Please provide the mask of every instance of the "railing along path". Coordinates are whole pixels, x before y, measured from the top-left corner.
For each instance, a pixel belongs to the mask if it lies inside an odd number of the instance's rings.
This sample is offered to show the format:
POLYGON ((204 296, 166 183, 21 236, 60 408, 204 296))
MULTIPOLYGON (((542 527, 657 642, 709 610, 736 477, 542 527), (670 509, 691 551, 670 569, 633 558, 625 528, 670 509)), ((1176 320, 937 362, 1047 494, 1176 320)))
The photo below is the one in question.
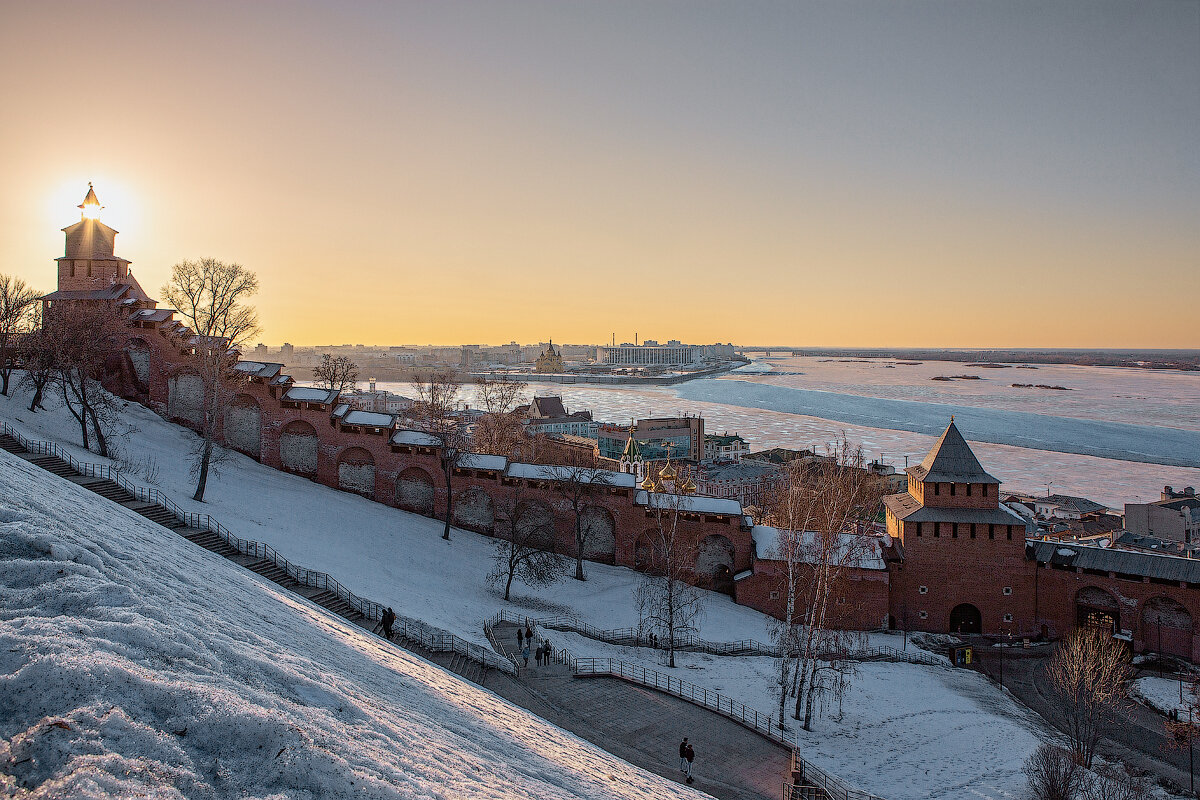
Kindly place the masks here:
MULTIPOLYGON (((576 633, 598 641, 623 646, 654 647, 658 649, 665 649, 662 639, 658 638, 653 642, 636 628, 600 629, 586 623, 572 615, 558 615, 541 619, 502 610, 493 620, 523 624, 527 623, 550 629, 576 633)), ((782 648, 774 644, 766 644, 750 639, 728 642, 711 642, 690 634, 676 638, 675 651, 700 652, 714 655, 780 657, 782 648)), ((886 660, 932 666, 946 666, 946 662, 930 654, 903 651, 887 646, 862 646, 841 648, 817 654, 817 658, 824 660, 886 660)))
MULTIPOLYGON (((209 514, 186 511, 157 488, 138 486, 109 465, 80 461, 58 444, 30 439, 5 422, 0 422, 0 433, 11 435, 31 454, 54 457, 66 463, 82 476, 112 481, 139 501, 166 509, 188 528, 211 532, 240 554, 259 560, 269 561, 284 571, 288 577, 307 587, 332 592, 352 609, 370 621, 380 621, 385 605, 355 594, 328 573, 307 568, 290 561, 269 544, 237 537, 209 514)), ((394 631, 430 651, 456 653, 488 667, 516 675, 515 662, 487 648, 415 619, 398 614, 394 631)))

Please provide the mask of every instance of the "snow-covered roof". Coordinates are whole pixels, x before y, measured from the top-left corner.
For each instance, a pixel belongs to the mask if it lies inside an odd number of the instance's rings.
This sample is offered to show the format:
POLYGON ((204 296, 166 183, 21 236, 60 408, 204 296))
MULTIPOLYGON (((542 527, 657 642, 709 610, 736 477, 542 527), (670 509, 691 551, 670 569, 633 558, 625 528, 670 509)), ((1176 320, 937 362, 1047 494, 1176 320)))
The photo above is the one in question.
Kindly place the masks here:
POLYGON ((270 362, 240 361, 235 365, 234 369, 256 377, 267 378, 271 378, 278 374, 283 368, 283 364, 270 362))
POLYGON ((503 471, 508 462, 507 457, 474 453, 463 453, 458 456, 455 466, 460 468, 473 469, 480 469, 498 471, 503 471))
POLYGON ((333 409, 332 414, 335 418, 341 418, 351 411, 351 406, 347 403, 340 403, 333 409))
POLYGON ((635 501, 637 505, 647 505, 653 508, 678 509, 682 511, 697 513, 717 514, 729 516, 742 516, 742 510, 741 503, 736 500, 690 495, 673 495, 642 490, 637 493, 635 501))
POLYGON ((389 414, 378 412, 364 411, 355 409, 346 413, 342 420, 343 424, 352 425, 359 425, 377 427, 391 427, 397 419, 396 415, 389 414))
POLYGON ((332 403, 337 397, 339 393, 335 390, 329 390, 315 387, 293 386, 284 394, 283 399, 299 402, 314 402, 327 404, 332 403))
MULTIPOLYGON (((764 560, 784 560, 785 543, 796 542, 796 560, 810 564, 816 560, 820 539, 819 534, 810 531, 798 532, 781 530, 771 526, 755 525, 750 532, 755 545, 756 558, 764 560)), ((870 535, 844 533, 838 535, 836 559, 835 563, 864 569, 885 570, 886 566, 883 556, 881 537, 870 535)))
POLYGON ((600 469, 584 468, 575 468, 567 466, 545 465, 537 465, 521 463, 509 463, 506 474, 511 477, 533 480, 566 481, 577 480, 582 483, 596 483, 614 487, 631 488, 637 485, 636 475, 600 469))
POLYGON ((441 446, 441 440, 437 437, 424 432, 412 430, 399 430, 391 437, 391 443, 399 445, 428 446, 441 446))

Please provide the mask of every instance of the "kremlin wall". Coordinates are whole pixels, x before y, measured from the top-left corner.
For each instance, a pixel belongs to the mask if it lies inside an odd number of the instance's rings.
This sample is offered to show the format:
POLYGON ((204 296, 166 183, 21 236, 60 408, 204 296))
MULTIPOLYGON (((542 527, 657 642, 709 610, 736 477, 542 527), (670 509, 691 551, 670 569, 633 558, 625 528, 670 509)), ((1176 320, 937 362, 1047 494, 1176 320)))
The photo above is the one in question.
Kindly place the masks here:
MULTIPOLYGON (((908 491, 885 498, 887 536, 851 536, 840 596, 833 598, 834 625, 857 629, 900 628, 912 631, 979 633, 1000 637, 1059 637, 1079 625, 1097 625, 1129 640, 1135 651, 1157 650, 1200 661, 1195 619, 1200 615, 1200 561, 1139 551, 1027 539, 1026 521, 1000 502, 1000 481, 986 472, 952 420, 923 463, 908 469, 908 491)), ((410 512, 441 518, 449 504, 454 525, 491 535, 513 497, 519 493, 522 511, 553 525, 555 550, 574 555, 574 513, 556 488, 561 474, 553 467, 512 462, 501 456, 462 454, 455 463, 450 497, 445 490, 439 440, 423 432, 403 429, 399 416, 351 409, 332 391, 296 385, 279 364, 243 361, 236 366, 246 377, 224 418, 222 436, 225 445, 264 464, 410 512)), ((587 559, 639 569, 646 563, 660 507, 679 508, 681 529, 694 549, 696 583, 731 595, 737 602, 779 617, 785 604, 777 530, 753 524, 736 500, 646 492, 631 473, 613 473, 589 500, 582 520, 589 530, 587 559)), ((78 303, 107 303, 119 308, 125 325, 105 366, 104 385, 117 395, 144 404, 171 420, 195 429, 200 419, 202 384, 188 366, 189 331, 141 289, 124 259, 115 256, 115 231, 94 217, 99 204, 90 188, 81 221, 66 228, 66 252, 58 261, 58 289, 43 300, 59 308, 78 303)))

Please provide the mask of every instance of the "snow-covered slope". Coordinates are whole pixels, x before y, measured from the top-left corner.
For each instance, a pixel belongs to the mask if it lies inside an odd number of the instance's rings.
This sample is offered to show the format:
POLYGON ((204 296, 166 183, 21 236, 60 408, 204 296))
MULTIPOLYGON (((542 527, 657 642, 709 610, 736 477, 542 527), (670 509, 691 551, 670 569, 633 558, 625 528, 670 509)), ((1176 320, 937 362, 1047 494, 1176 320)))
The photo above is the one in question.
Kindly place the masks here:
POLYGON ((412 655, 392 647, 344 621, 117 506, 0 450, 0 796, 91 797, 103 796, 353 798, 371 797, 592 798, 698 797, 696 793, 635 768, 412 655))

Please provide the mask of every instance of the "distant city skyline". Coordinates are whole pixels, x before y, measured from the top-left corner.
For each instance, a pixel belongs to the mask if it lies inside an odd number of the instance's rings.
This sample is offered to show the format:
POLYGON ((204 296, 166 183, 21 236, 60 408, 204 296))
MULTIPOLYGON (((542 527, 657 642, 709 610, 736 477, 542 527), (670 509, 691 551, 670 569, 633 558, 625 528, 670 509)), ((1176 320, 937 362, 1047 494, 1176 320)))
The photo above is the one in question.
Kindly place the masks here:
POLYGON ((13 80, 4 99, 9 124, 0 136, 0 269, 50 292, 62 236, 91 180, 135 276, 156 297, 174 262, 204 255, 241 263, 259 274, 263 342, 461 343, 606 342, 633 338, 805 347, 1090 348, 1200 348, 1195 302, 1200 259, 1200 3, 1150 2, 913 2, 763 2, 724 5, 542 2, 357 5, 212 2, 205 4, 5 4, 0 63, 13 80))

